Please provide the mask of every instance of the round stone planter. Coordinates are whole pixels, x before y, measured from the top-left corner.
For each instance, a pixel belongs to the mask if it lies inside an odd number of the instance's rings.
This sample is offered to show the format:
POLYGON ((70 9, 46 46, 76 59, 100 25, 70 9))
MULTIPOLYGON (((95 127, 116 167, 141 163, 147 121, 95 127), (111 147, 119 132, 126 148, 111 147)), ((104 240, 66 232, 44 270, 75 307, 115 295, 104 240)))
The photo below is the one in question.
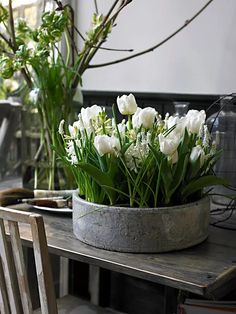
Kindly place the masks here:
POLYGON ((150 253, 165 252, 187 248, 200 243, 206 239, 208 235, 209 218, 210 208, 210 202, 208 197, 192 203, 171 207, 149 208, 137 208, 106 206, 88 202, 80 198, 75 193, 73 196, 73 227, 74 233, 79 240, 87 244, 103 249, 122 252, 150 253))

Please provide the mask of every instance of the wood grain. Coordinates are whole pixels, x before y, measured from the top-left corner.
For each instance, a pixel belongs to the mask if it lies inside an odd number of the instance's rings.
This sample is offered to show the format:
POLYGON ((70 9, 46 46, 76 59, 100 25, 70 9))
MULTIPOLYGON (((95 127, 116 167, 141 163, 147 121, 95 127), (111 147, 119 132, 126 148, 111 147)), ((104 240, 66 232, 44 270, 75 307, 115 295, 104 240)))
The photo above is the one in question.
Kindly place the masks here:
POLYGON ((23 252, 22 246, 20 238, 18 225, 17 223, 13 221, 9 221, 8 224, 9 224, 9 228, 11 240, 12 250, 13 255, 16 269, 16 271, 21 298, 24 314, 31 314, 33 313, 31 300, 30 297, 29 287, 28 282, 27 275, 25 267, 23 252))
MULTIPOLYGON (((210 298, 220 298, 235 288, 236 272, 236 242, 231 240, 235 238, 235 232, 211 227, 209 238, 203 243, 197 246, 184 250, 175 252, 156 254, 141 254, 121 253, 103 250, 92 247, 82 243, 74 236, 72 228, 72 220, 70 216, 50 214, 44 212, 40 212, 43 214, 49 249, 52 253, 115 271, 161 284, 195 293, 210 298)), ((32 240, 29 229, 26 225, 22 225, 21 230, 21 234, 25 240, 25 244, 30 246, 32 240)))

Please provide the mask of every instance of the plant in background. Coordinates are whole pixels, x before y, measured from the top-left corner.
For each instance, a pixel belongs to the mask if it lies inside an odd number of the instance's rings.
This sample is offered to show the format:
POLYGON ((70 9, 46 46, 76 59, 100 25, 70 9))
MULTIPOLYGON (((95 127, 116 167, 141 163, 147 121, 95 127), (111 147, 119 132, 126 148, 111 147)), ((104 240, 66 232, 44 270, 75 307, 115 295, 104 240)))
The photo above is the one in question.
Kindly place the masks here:
MULTIPOLYGON (((24 19, 20 19, 14 20, 13 16, 12 1, 10 0, 8 8, 4 7, 0 2, 0 74, 3 79, 10 79, 14 73, 21 72, 29 91, 29 95, 25 98, 25 102, 32 108, 36 108, 40 119, 40 146, 34 157, 35 164, 38 160, 46 162, 47 166, 42 169, 43 173, 47 175, 48 188, 53 189, 57 176, 57 164, 55 153, 51 148, 54 145, 60 145, 61 140, 56 137, 57 129, 58 125, 62 118, 68 119, 73 109, 73 99, 77 88, 81 83, 81 78, 89 63, 110 32, 119 13, 130 1, 123 1, 118 8, 112 7, 106 16, 95 14, 93 16, 91 29, 87 32, 82 49, 78 51, 74 38, 73 12, 70 6, 62 6, 61 2, 57 2, 58 6, 55 10, 43 13, 40 26, 34 29, 29 26, 24 19), (63 37, 66 44, 66 52, 63 56, 58 46, 63 37)), ((40 174, 36 174, 39 180, 40 174)), ((37 181, 34 186, 37 187, 37 181)))
MULTIPOLYGON (((102 64, 90 64, 93 58, 99 49, 110 51, 132 51, 132 49, 114 49, 102 47, 116 23, 117 18, 122 11, 133 0, 115 0, 105 15, 99 14, 96 1, 94 1, 96 11, 92 18, 92 26, 84 36, 74 25, 74 12, 68 4, 63 5, 61 1, 55 0, 56 9, 50 12, 43 12, 40 26, 36 28, 31 28, 24 19, 13 19, 12 0, 9 0, 9 5, 5 8, 0 1, 0 74, 3 79, 10 79, 16 72, 20 71, 30 92, 28 104, 36 108, 40 119, 40 146, 34 157, 34 162, 37 163, 39 159, 46 162, 47 166, 42 172, 46 174, 49 189, 54 188, 55 181, 58 176, 56 171, 57 165, 55 153, 50 147, 55 146, 63 146, 61 141, 56 135, 58 123, 63 118, 68 120, 73 107, 72 103, 77 87, 81 84, 83 73, 88 69, 118 63, 150 52, 158 48, 172 38, 198 17, 214 0, 209 0, 198 12, 174 32, 162 41, 150 48, 114 61, 102 64), (75 31, 83 41, 83 46, 79 49, 75 40, 75 31), (59 46, 63 38, 67 52, 62 54, 59 46)), ((37 187, 37 181, 34 186, 37 187)))
POLYGON ((206 117, 205 111, 189 110, 185 117, 179 118, 167 115, 163 119, 154 108, 148 107, 143 109, 138 107, 134 97, 131 93, 129 96, 124 95, 117 98, 118 108, 121 114, 128 117, 121 122, 117 122, 116 114, 117 108, 113 105, 113 117, 109 118, 103 108, 96 105, 86 108, 82 108, 77 120, 71 125, 66 125, 63 119, 60 124, 59 131, 64 143, 66 154, 57 147, 57 151, 64 163, 72 170, 80 195, 88 201, 108 205, 128 205, 132 207, 150 207, 167 206, 187 203, 202 198, 207 192, 204 188, 226 183, 224 179, 217 177, 214 173, 213 168, 220 154, 216 149, 215 143, 211 143, 210 136, 205 121, 206 117))

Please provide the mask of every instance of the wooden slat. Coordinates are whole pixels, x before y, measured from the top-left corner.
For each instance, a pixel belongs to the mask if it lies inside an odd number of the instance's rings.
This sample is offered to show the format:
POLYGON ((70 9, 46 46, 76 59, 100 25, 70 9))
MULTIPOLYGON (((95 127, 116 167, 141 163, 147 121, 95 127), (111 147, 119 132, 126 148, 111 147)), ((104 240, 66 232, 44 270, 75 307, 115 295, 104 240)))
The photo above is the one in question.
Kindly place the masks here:
POLYGON ((33 215, 30 217, 31 221, 31 226, 33 242, 33 246, 35 259, 36 269, 38 281, 41 309, 42 313, 47 314, 58 314, 57 307, 55 293, 50 265, 49 254, 48 255, 47 243, 44 226, 43 218, 38 215, 33 215))
POLYGON ((90 298, 90 302, 95 305, 99 305, 99 295, 100 277, 100 267, 93 265, 89 265, 89 286, 90 298))
POLYGON ((22 305, 24 312, 24 314, 31 314, 33 313, 32 306, 29 289, 27 275, 25 267, 24 260, 23 251, 21 242, 20 237, 18 225, 17 223, 13 221, 9 221, 8 224, 9 224, 9 228, 11 239, 12 249, 16 270, 16 271, 18 282, 20 293, 22 305))
POLYGON ((0 206, 0 217, 4 220, 12 220, 18 222, 25 223, 29 223, 30 217, 32 214, 32 213, 20 211, 18 210, 7 208, 3 208, 5 207, 0 206))
POLYGON ((10 314, 9 306, 8 301, 8 297, 6 292, 6 288, 4 275, 2 267, 1 258, 0 259, 0 313, 10 314))
POLYGON ((19 304, 19 301, 17 297, 18 293, 18 290, 16 284, 14 280, 14 269, 12 266, 12 262, 9 251, 6 237, 4 224, 3 219, 0 219, 0 254, 2 262, 3 271, 5 276, 5 279, 8 295, 11 311, 13 313, 21 313, 21 308, 19 304))

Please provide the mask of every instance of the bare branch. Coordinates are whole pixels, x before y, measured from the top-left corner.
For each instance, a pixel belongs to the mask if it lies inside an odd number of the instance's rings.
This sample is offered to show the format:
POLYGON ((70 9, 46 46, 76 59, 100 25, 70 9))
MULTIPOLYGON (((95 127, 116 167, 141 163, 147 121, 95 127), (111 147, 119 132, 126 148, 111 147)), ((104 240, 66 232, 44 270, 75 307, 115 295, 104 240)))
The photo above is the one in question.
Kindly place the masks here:
POLYGON ((98 9, 97 0, 94 0, 95 11, 97 15, 98 13, 98 9))
POLYGON ((89 64, 87 68, 94 68, 103 67, 119 63, 126 61, 131 59, 145 54, 153 51, 158 48, 164 44, 168 41, 175 36, 196 19, 214 0, 209 0, 194 16, 186 21, 185 22, 185 23, 174 32, 168 36, 163 40, 157 44, 147 49, 134 54, 126 57, 109 62, 98 64, 90 65, 89 64))
POLYGON ((16 48, 16 40, 15 35, 14 20, 13 13, 12 4, 12 0, 9 0, 9 20, 11 32, 12 40, 13 49, 15 52, 16 48))
MULTIPOLYGON (((115 8, 119 2, 119 0, 116 0, 111 7, 106 16, 104 19, 99 32, 98 32, 96 37, 94 40, 96 41, 96 38, 98 38, 108 23, 109 24, 112 21, 113 24, 118 15, 128 4, 132 2, 132 0, 122 0, 118 8, 112 16, 112 14, 115 8)), ((104 43, 104 39, 102 39, 93 50, 89 49, 85 55, 83 59, 83 62, 81 62, 80 69, 79 68, 80 75, 82 75, 86 68, 87 70, 89 63, 98 50, 99 49, 100 49, 102 44, 104 43)))
POLYGON ((9 38, 8 40, 1 32, 0 34, 0 38, 4 39, 3 40, 9 47, 10 48, 13 50, 13 47, 11 42, 9 38))

